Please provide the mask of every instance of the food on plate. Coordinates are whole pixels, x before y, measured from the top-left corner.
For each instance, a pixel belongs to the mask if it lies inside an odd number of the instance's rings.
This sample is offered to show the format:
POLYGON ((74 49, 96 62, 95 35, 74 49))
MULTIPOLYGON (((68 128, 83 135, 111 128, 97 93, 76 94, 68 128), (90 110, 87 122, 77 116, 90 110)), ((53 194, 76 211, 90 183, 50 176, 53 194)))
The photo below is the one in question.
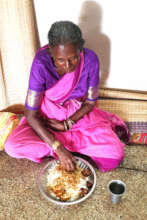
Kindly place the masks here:
POLYGON ((81 197, 85 196, 88 192, 89 190, 86 188, 81 188, 80 191, 80 197, 81 197))
POLYGON ((91 175, 91 171, 87 168, 83 170, 82 171, 83 176, 87 176, 86 177, 91 175))
POLYGON ((86 182, 88 183, 86 183, 88 188, 91 188, 93 184, 89 181, 86 182))
POLYGON ((56 164, 48 170, 47 179, 47 193, 48 193, 53 197, 59 200, 64 201, 73 201, 82 197, 86 195, 89 191, 93 184, 90 180, 91 171, 87 168, 84 169, 79 167, 80 166, 76 165, 76 169, 72 172, 69 172, 64 169, 61 165, 62 164, 58 163, 56 164))

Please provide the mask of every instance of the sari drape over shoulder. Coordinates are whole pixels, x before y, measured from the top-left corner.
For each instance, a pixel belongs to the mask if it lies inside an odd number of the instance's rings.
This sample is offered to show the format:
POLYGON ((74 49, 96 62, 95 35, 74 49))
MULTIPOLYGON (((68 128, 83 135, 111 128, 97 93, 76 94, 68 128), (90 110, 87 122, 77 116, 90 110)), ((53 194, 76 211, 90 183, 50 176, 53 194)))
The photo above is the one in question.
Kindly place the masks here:
MULTIPOLYGON (((76 152, 90 156, 102 172, 105 172, 116 168, 122 160, 124 156, 124 143, 120 140, 115 131, 117 127, 122 127, 126 132, 128 132, 125 124, 119 117, 94 107, 92 111, 87 114, 75 124, 73 125, 71 129, 65 132, 58 132, 48 129, 54 136, 58 140, 71 152, 76 152)), ((85 66, 85 60, 84 53, 81 53, 81 57, 79 65, 76 68, 74 72, 65 74, 65 75, 54 82, 52 86, 44 90, 42 89, 38 90, 36 94, 42 90, 40 105, 33 104, 35 106, 29 106, 29 101, 27 101, 26 106, 31 109, 35 107, 39 109, 40 113, 51 119, 56 119, 60 121, 68 119, 72 115, 82 106, 83 99, 96 100, 98 95, 96 91, 98 84, 91 83, 83 86, 84 79, 85 75, 83 74, 85 66)), ((36 162, 41 162, 43 157, 47 155, 56 156, 52 148, 42 141, 33 130, 28 123, 24 116, 18 127, 13 132, 8 139, 5 145, 5 151, 12 156, 18 158, 26 158, 36 162)), ((30 86, 29 91, 35 89, 30 86)))

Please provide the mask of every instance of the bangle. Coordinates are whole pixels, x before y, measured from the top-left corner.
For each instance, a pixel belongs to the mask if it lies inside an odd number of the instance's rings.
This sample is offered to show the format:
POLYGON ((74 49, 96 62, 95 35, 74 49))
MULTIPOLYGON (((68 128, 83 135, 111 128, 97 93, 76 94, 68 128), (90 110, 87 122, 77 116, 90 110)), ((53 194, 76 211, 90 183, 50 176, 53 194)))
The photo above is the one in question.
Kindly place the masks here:
POLYGON ((72 120, 71 119, 67 119, 66 121, 68 125, 68 129, 71 129, 73 125, 74 124, 76 123, 72 120))
POLYGON ((61 144, 59 141, 55 140, 52 145, 53 150, 55 151, 61 144))
POLYGON ((68 130, 67 123, 68 122, 64 121, 64 128, 66 132, 68 130))

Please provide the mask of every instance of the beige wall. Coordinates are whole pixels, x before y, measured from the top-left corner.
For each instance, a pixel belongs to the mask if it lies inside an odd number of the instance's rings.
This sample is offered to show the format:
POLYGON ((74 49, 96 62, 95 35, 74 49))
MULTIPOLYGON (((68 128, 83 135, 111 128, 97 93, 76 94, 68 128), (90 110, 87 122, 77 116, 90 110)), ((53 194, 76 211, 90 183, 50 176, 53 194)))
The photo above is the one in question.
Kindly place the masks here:
POLYGON ((0 111, 5 107, 17 104, 24 104, 28 85, 28 81, 30 69, 33 57, 36 51, 39 46, 38 35, 36 27, 35 17, 33 4, 33 0, 21 0, 23 1, 15 0, 1 0, 0 5, 0 43, 1 61, 1 65, 2 69, 0 74, 2 87, 1 91, 1 95, 5 93, 6 95, 6 99, 0 99, 0 111))
POLYGON ((66 0, 59 1, 59 0, 50 1, 46 0, 41 1, 37 0, 34 0, 35 4, 36 12, 41 43, 43 45, 47 43, 47 33, 51 24, 57 20, 70 20, 80 25, 83 31, 86 42, 86 46, 94 50, 99 55, 101 66, 101 86, 109 88, 116 88, 136 90, 147 90, 147 67, 146 62, 147 40, 147 0, 80 0, 76 1, 66 0))

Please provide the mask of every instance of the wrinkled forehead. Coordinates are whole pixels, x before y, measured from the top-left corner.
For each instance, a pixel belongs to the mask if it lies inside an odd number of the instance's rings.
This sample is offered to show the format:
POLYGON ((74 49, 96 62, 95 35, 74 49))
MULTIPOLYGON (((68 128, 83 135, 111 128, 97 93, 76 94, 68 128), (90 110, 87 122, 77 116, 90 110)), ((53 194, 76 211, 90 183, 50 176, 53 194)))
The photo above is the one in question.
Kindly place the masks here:
POLYGON ((54 57, 62 57, 64 58, 72 56, 78 56, 80 53, 80 51, 77 45, 75 44, 68 43, 64 44, 60 44, 54 47, 50 48, 51 55, 54 57))

